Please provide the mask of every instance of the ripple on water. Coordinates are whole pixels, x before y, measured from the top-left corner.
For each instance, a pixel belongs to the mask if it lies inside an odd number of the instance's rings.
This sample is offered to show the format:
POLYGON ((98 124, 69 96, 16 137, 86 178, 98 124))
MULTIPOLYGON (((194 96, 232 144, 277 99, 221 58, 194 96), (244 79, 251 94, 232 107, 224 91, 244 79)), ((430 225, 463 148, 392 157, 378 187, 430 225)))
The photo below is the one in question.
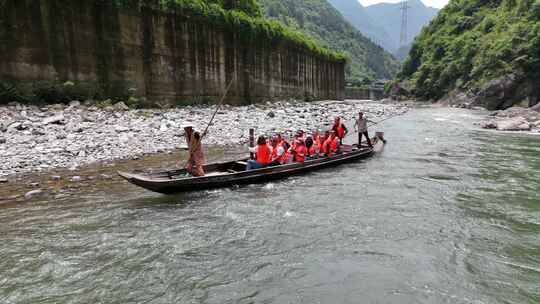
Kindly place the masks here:
POLYGON ((0 302, 11 303, 355 303, 530 303, 539 302, 540 194, 537 190, 540 180, 539 142, 524 136, 499 136, 473 129, 471 112, 457 109, 423 109, 385 123, 384 127, 389 143, 382 154, 371 159, 270 183, 167 196, 161 196, 132 187, 121 193, 95 191, 58 202, 34 203, 2 209, 0 216, 0 302))

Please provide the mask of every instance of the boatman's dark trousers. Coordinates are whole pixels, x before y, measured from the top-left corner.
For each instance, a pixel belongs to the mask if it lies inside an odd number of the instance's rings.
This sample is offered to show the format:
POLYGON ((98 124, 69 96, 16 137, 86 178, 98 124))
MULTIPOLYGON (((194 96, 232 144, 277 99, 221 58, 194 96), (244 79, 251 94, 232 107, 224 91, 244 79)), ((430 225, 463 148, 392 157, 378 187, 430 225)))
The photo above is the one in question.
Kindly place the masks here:
POLYGON ((370 146, 368 147, 373 147, 369 136, 367 131, 363 132, 359 132, 358 135, 358 142, 361 143, 362 137, 363 134, 366 137, 368 145, 370 146))

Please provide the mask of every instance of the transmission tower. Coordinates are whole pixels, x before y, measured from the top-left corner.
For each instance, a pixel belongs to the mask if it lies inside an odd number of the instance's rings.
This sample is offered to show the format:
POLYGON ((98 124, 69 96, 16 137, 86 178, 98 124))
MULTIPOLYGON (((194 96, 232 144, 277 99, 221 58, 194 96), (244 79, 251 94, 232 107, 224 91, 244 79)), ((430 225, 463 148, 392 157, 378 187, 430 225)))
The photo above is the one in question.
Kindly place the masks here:
POLYGON ((400 4, 401 4, 400 8, 401 12, 401 24, 400 43, 400 47, 406 46, 407 42, 408 22, 408 8, 410 8, 410 6, 408 6, 408 0, 401 0, 400 4))

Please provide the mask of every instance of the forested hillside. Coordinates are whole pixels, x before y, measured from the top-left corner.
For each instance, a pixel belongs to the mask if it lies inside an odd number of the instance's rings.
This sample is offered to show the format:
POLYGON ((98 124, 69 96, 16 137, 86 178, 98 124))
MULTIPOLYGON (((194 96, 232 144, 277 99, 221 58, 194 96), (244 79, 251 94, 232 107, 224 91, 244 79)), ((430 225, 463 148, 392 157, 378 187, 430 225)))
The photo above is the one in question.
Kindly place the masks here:
POLYGON ((405 59, 403 53, 408 53, 411 44, 414 39, 420 32, 423 26, 427 25, 437 14, 438 9, 426 6, 421 0, 409 0, 408 5, 408 35, 406 43, 406 47, 400 47, 401 17, 400 3, 380 3, 364 7, 356 0, 328 0, 345 18, 349 22, 362 33, 394 55, 401 60, 405 59))
POLYGON ((350 60, 347 66, 347 80, 354 82, 367 78, 371 79, 384 78, 392 78, 399 67, 399 63, 387 52, 364 36, 344 19, 340 13, 325 0, 260 0, 267 17, 280 21, 291 27, 301 30, 333 49, 345 52, 350 60))
POLYGON ((531 105, 538 101, 538 79, 540 72, 540 0, 452 0, 417 38, 401 71, 400 78, 409 80, 414 94, 418 97, 428 99, 439 99, 453 90, 466 92, 484 100, 479 102, 487 105, 491 108, 505 107, 523 101, 531 105))
POLYGON ((389 52, 392 52, 397 49, 397 42, 391 38, 385 29, 378 25, 377 21, 370 16, 366 8, 361 5, 357 0, 329 0, 327 1, 340 12, 347 21, 363 34, 382 47, 389 52))
MULTIPOLYGON (((400 8, 400 3, 381 3, 368 6, 365 9, 371 19, 375 21, 377 25, 383 29, 390 35, 390 39, 394 42, 396 49, 399 48, 401 28, 401 16, 402 12, 400 8)), ((428 24, 438 13, 438 9, 426 6, 421 0, 408 0, 408 10, 407 39, 406 44, 411 44, 416 36, 420 33, 422 28, 428 24)))

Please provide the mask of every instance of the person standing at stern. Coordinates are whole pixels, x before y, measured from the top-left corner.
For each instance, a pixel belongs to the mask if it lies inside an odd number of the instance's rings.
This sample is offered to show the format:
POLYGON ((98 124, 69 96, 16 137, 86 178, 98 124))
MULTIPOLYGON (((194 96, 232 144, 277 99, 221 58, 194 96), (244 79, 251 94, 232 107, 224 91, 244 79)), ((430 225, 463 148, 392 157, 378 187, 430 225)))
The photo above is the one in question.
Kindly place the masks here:
POLYGON ((358 118, 355 123, 355 129, 357 130, 358 134, 358 142, 359 148, 360 148, 362 137, 362 135, 366 137, 367 142, 370 148, 373 148, 368 132, 368 128, 367 125, 368 119, 364 117, 363 112, 360 112, 358 118))

